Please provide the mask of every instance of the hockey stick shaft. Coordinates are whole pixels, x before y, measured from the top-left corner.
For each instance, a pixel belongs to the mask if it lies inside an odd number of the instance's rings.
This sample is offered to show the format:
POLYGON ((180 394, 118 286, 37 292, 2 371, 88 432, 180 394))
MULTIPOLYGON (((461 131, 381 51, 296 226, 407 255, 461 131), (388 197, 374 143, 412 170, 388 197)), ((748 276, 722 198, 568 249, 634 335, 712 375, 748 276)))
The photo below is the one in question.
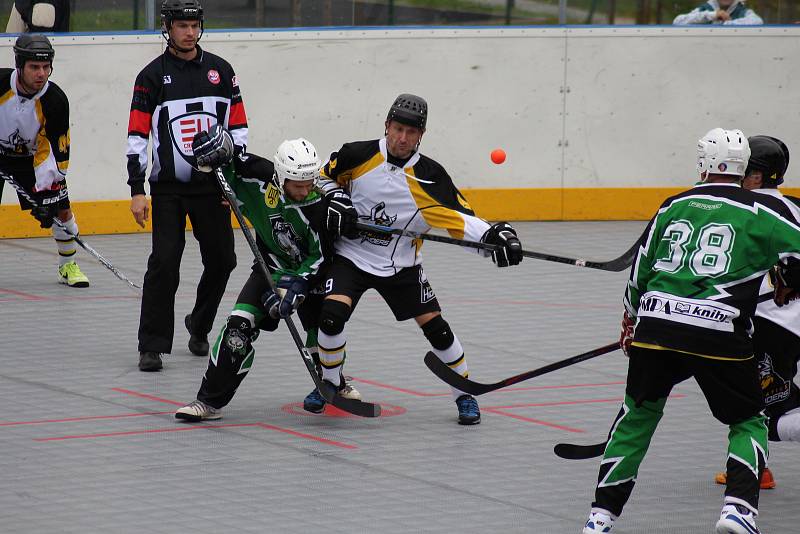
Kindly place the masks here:
MULTIPOLYGON (((317 374, 312 355, 303 342, 291 316, 286 316, 284 320, 292 338, 315 384, 326 401, 343 410, 364 417, 376 417, 380 415, 380 405, 344 398, 336 394, 335 390, 326 383, 322 382, 317 374)), ((256 240, 247 224, 243 215, 237 204, 236 196, 219 168, 215 169, 218 182, 224 197, 228 203, 256 260, 259 269, 269 285, 272 291, 277 291, 266 263, 258 247, 256 240)))
MULTIPOLYGON (((628 268, 632 263, 640 241, 638 241, 621 256, 610 261, 600 262, 577 258, 573 258, 532 251, 522 250, 522 256, 547 261, 614 272, 619 272, 628 268)), ((452 244, 464 247, 493 251, 499 249, 497 245, 454 238, 440 235, 417 232, 396 228, 357 222, 355 227, 361 231, 395 235, 418 239, 452 244)))
POLYGON ((432 352, 427 353, 424 360, 430 370, 446 383, 457 389, 476 396, 484 394, 579 363, 614 351, 620 348, 619 342, 615 342, 583 353, 536 369, 515 375, 495 383, 486 384, 472 381, 456 372, 443 362, 432 352))
MULTIPOLYGON (((69 230, 58 217, 53 217, 52 221, 56 225, 69 236, 88 253, 100 262, 104 266, 112 272, 116 277, 125 282, 137 291, 141 291, 141 287, 133 282, 109 261, 105 258, 91 246, 69 230)), ((4 173, 0 173, 1 178, 9 183, 17 192, 22 197, 35 208, 39 207, 38 203, 31 196, 13 177, 4 173)))

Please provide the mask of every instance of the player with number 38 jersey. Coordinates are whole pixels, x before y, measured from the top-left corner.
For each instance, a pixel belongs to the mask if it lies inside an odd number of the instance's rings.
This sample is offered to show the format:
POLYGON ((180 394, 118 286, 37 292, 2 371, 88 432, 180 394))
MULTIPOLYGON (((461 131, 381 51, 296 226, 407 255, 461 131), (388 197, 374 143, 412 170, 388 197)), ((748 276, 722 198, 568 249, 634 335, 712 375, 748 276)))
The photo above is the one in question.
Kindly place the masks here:
MULTIPOLYGON (((715 529, 718 534, 757 534, 759 483, 768 455, 767 428, 763 411, 764 405, 752 340, 753 322, 762 278, 779 261, 800 257, 800 227, 787 206, 777 198, 745 190, 740 185, 752 153, 747 139, 741 131, 715 128, 698 141, 698 167, 702 183, 665 201, 651 220, 632 269, 624 299, 625 312, 621 343, 629 359, 624 401, 611 428, 599 470, 594 502, 582 534, 610 533, 634 487, 638 471, 674 386, 693 376, 700 387, 715 418, 728 427, 727 485, 722 510, 715 529)), ((786 279, 797 280, 794 273, 786 279)))
POLYGON ((646 347, 664 347, 704 357, 722 359, 746 359, 752 357, 753 349, 749 333, 760 287, 765 274, 780 259, 792 256, 800 258, 800 228, 787 206, 776 198, 751 193, 736 183, 702 183, 691 189, 666 200, 648 226, 646 238, 633 267, 624 302, 627 312, 638 320, 634 345, 646 347))

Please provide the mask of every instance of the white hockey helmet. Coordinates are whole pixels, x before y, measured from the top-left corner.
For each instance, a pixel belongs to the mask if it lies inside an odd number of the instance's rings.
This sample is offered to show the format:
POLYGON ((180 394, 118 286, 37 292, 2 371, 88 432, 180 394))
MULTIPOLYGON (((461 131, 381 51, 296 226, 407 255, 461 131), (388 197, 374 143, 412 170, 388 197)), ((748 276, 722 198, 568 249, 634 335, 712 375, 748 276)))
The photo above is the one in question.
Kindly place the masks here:
POLYGON ((283 186, 284 180, 290 180, 301 181, 312 180, 316 181, 319 177, 323 163, 319 157, 315 148, 309 141, 303 138, 283 141, 279 146, 274 157, 274 167, 276 176, 281 187, 283 186))
POLYGON ((747 138, 741 130, 727 130, 720 128, 715 128, 710 131, 698 141, 698 155, 697 168, 704 180, 709 174, 722 174, 743 177, 748 164, 751 152, 747 138))

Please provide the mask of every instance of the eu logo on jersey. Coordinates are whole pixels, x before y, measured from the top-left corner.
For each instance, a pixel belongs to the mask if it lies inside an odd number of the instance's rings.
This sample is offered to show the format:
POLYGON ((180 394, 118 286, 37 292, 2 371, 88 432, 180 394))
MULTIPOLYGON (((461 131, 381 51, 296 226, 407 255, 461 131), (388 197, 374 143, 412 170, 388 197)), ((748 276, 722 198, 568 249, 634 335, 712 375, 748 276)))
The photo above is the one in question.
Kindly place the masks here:
POLYGON ((280 196, 280 192, 277 187, 270 183, 265 193, 265 202, 267 206, 271 208, 275 208, 278 204, 280 196))

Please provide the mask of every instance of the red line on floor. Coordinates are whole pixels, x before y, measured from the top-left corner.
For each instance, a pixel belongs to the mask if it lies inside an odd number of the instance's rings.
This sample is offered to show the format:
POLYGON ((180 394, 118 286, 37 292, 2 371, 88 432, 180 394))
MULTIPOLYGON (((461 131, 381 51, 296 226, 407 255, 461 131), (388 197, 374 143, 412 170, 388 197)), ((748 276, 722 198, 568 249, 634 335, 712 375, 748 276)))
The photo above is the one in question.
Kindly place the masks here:
MULTIPOLYGON (((602 399, 586 399, 570 401, 560 401, 537 403, 531 403, 500 406, 492 406, 486 408, 498 410, 532 407, 541 407, 567 405, 587 404, 596 403, 601 403, 620 402, 624 399, 621 397, 616 398, 602 399)), ((683 398, 687 395, 681 394, 669 395, 669 398, 683 398)))
MULTIPOLYGON (((0 288, 0 293, 7 293, 15 296, 20 297, 25 300, 35 301, 48 300, 44 297, 22 292, 5 288, 0 288)), ((1 299, 4 301, 8 300, 9 301, 18 300, 16 299, 1 299)))
POLYGON ((9 426, 30 425, 54 423, 75 422, 95 420, 106 419, 118 419, 122 418, 135 417, 159 415, 171 414, 174 412, 151 412, 124 414, 79 417, 56 419, 7 422, 1 422, 0 427, 9 426))
POLYGON ((341 448, 350 449, 356 449, 357 446, 291 430, 263 423, 233 423, 231 424, 206 424, 194 426, 177 426, 166 428, 125 431, 104 433, 84 434, 60 436, 44 438, 34 438, 33 441, 42 442, 61 441, 79 439, 89 439, 126 436, 189 431, 215 429, 254 427, 281 432, 341 448))
POLYGON ((285 433, 303 438, 321 442, 342 448, 351 449, 357 449, 357 446, 312 435, 264 423, 256 423, 257 426, 270 430, 274 430, 280 432, 285 433))
POLYGON ((114 391, 138 397, 147 399, 178 406, 184 406, 184 403, 163 398, 126 389, 122 388, 110 388, 114 391))
POLYGON ((565 426, 537 419, 522 416, 493 408, 483 408, 483 411, 516 419, 528 422, 562 430, 574 433, 584 433, 584 430, 565 426))
POLYGON ((405 388, 396 387, 391 385, 371 380, 353 377, 352 380, 382 388, 400 392, 415 396, 424 397, 447 396, 451 393, 430 393, 422 392, 405 388))

